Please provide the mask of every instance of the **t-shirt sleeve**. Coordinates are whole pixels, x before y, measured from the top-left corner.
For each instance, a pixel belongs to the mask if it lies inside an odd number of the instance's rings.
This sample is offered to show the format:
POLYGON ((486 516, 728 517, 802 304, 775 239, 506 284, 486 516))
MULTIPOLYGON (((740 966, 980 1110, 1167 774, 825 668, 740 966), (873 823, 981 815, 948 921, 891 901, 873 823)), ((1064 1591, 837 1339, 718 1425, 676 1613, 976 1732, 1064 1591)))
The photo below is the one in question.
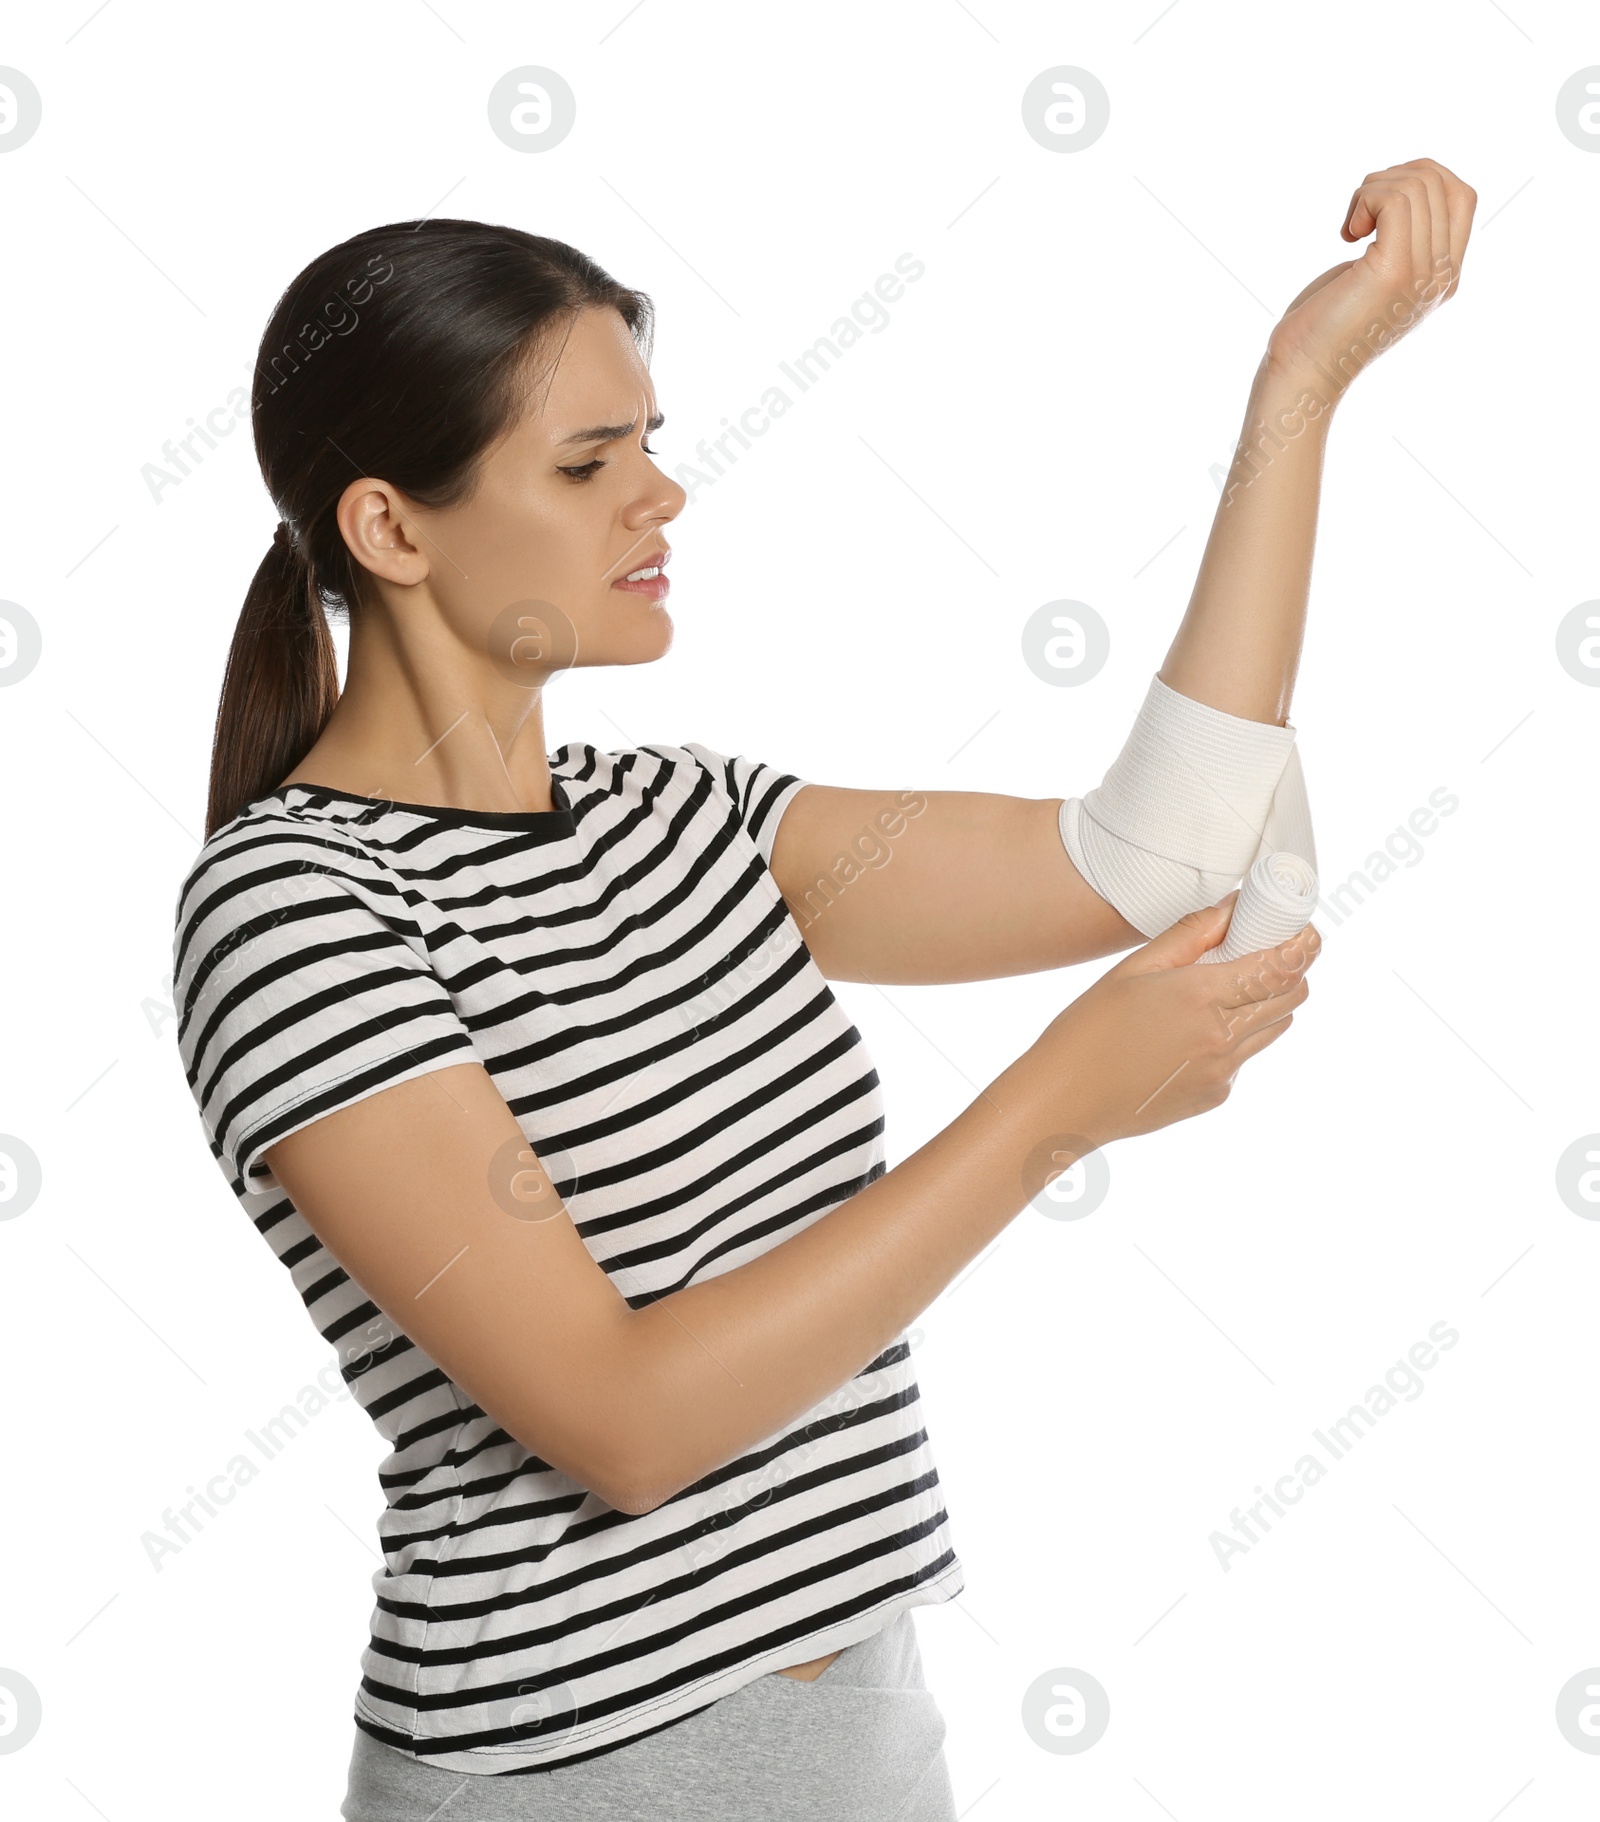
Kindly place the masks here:
POLYGON ((699 743, 686 743, 685 749, 710 772, 719 791, 732 804, 745 831, 755 843, 770 871, 776 832, 784 810, 807 781, 768 764, 743 756, 725 756, 699 743))
POLYGON ((179 898, 173 974, 180 1056, 205 1129, 225 1169, 252 1191, 281 1187, 260 1155, 277 1140, 376 1092, 443 1067, 480 1059, 394 878, 379 866, 291 833, 281 841, 256 833, 192 872, 179 898))

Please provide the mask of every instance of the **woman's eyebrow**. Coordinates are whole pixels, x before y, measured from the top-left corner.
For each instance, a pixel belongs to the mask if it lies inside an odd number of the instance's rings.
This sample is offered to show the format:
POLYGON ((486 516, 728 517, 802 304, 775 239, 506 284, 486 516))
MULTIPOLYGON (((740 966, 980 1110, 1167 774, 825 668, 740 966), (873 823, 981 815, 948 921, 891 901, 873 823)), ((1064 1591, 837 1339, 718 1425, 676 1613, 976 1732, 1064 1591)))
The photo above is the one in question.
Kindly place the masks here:
MULTIPOLYGON (((638 422, 636 417, 632 422, 624 425, 595 426, 570 433, 559 440, 558 447, 576 444, 616 440, 632 434, 638 422)), ((645 427, 647 434, 657 430, 666 422, 664 414, 659 412, 648 420, 645 427)))

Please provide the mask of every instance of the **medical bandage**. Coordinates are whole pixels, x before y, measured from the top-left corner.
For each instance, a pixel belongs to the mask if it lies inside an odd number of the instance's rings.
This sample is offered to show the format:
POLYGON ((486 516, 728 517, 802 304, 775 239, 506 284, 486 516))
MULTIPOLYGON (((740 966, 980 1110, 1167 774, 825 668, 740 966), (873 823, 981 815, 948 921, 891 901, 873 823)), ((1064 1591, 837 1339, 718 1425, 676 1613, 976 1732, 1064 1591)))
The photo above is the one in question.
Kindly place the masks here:
POLYGON ((1181 695, 1154 676, 1121 752, 1099 784, 1084 797, 1065 800, 1058 817, 1062 840, 1075 866, 1094 889, 1147 937, 1156 936, 1189 912, 1217 903, 1263 858, 1284 851, 1315 871, 1315 849, 1309 807, 1293 727, 1246 720, 1181 695))

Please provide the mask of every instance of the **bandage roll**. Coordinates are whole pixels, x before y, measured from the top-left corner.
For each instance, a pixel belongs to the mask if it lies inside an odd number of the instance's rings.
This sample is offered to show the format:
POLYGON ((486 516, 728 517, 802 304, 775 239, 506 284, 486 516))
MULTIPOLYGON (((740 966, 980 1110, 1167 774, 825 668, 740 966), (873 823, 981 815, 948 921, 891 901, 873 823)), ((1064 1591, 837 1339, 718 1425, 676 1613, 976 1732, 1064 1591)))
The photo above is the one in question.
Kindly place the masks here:
POLYGON ((1317 893, 1317 874, 1308 862, 1292 852, 1280 850, 1260 856, 1243 879, 1228 929, 1221 943, 1197 958, 1202 963, 1228 963, 1250 953, 1277 945, 1301 931, 1312 919, 1317 893))

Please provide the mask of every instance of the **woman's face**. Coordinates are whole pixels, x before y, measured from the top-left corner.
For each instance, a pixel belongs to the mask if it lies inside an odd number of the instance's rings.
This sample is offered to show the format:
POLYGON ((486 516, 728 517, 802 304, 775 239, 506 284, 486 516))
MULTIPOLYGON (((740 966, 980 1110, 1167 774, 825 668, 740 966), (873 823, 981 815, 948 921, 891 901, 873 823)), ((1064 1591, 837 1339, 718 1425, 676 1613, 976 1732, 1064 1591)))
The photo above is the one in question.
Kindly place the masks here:
POLYGON ((653 660, 669 649, 673 626, 665 605, 642 591, 614 586, 632 571, 660 562, 667 526, 687 502, 684 489, 660 471, 646 446, 660 418, 650 377, 624 319, 612 308, 587 308, 557 335, 554 372, 545 353, 540 379, 520 423, 482 462, 478 484, 467 503, 441 511, 410 505, 406 517, 412 540, 428 561, 427 586, 452 630, 490 657, 503 676, 529 682, 570 665, 627 664, 653 660))

